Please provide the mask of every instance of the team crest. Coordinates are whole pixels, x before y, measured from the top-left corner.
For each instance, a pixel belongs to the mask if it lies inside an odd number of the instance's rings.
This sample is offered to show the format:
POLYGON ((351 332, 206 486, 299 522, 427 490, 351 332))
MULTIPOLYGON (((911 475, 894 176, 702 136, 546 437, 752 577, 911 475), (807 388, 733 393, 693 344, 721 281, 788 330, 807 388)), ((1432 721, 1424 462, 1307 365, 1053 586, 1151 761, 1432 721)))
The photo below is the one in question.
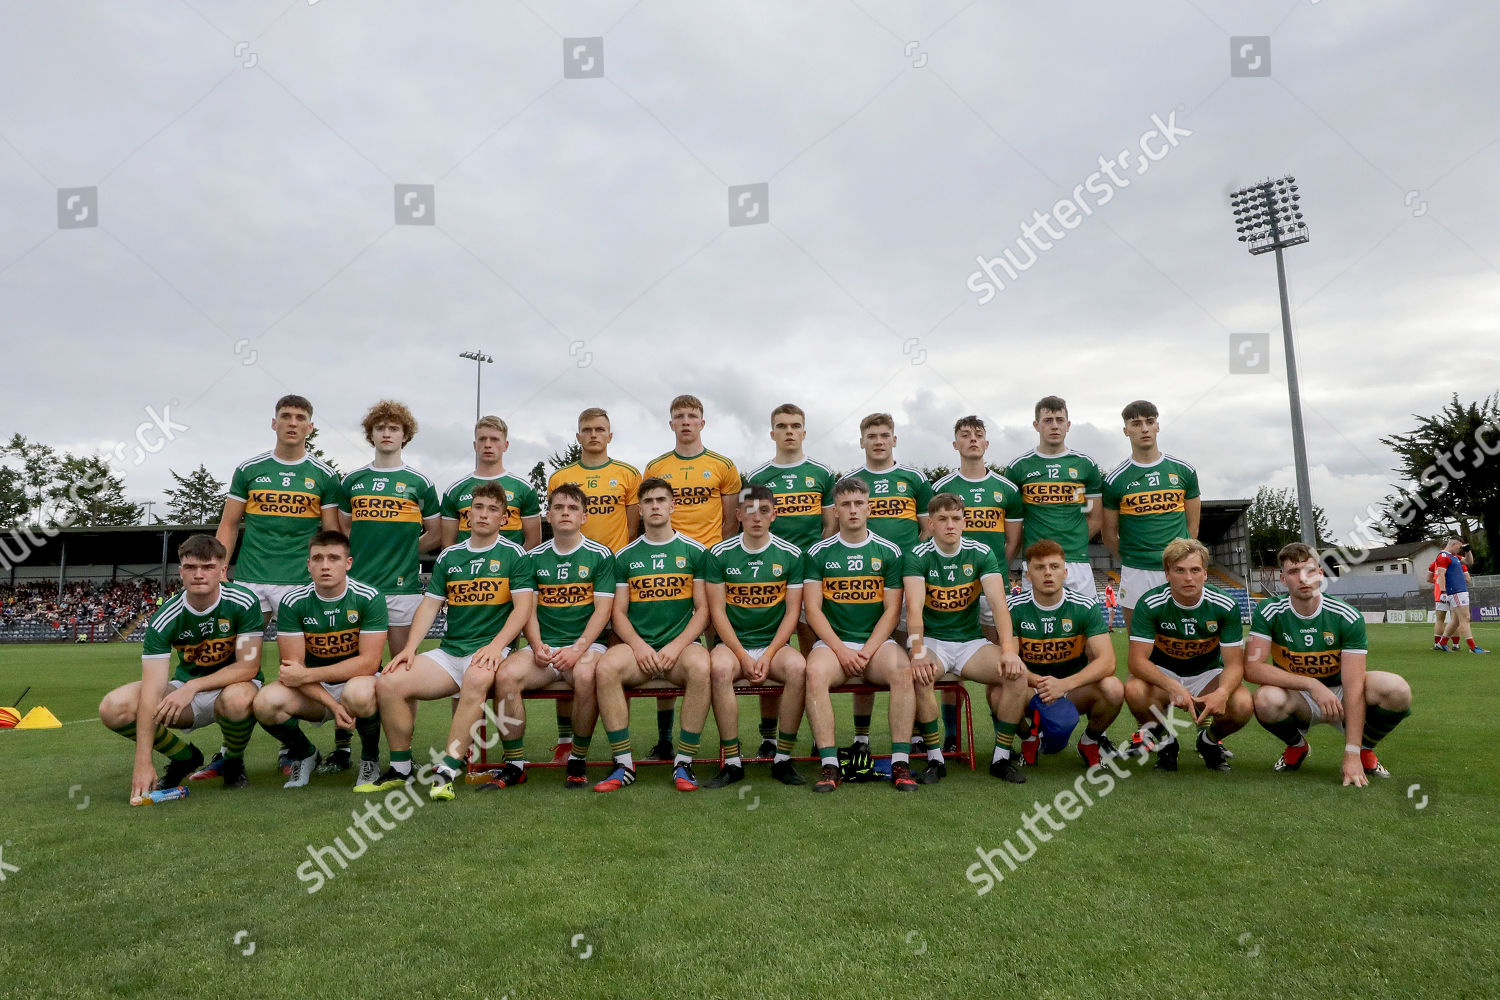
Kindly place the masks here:
POLYGON ((1077 469, 1074 467, 1068 467, 1069 475, 1071 479, 1077 479, 1078 477, 1077 469))
POLYGON ((356 624, 359 620, 359 611, 350 609, 347 613, 347 619, 350 624, 356 624))
POLYGON ((228 633, 230 630, 231 624, 229 620, 225 619, 219 619, 217 623, 219 632, 222 633, 228 633))
POLYGON ((399 481, 395 485, 395 492, 400 493, 404 493, 407 485, 403 482, 399 481))
POLYGON ((814 478, 809 476, 810 477, 805 477, 805 483, 806 487, 811 488, 815 486, 815 482, 814 478))
POLYGON ((1335 644, 1335 637, 1333 633, 1325 631, 1322 635, 1325 644, 1331 646, 1335 644))
POLYGON ((882 561, 878 558, 873 558, 871 561, 871 566, 872 572, 877 572, 881 569, 882 561))
POLYGON ((1216 620, 1211 620, 1206 623, 1205 627, 1209 633, 1216 633, 1218 630, 1219 624, 1216 620))
POLYGON ((618 487, 618 480, 613 478, 609 480, 609 485, 612 487, 618 487))
POLYGON ((1063 618, 1061 621, 1061 627, 1063 631, 1071 631, 1073 623, 1071 618, 1063 618))
POLYGON ((312 490, 316 488, 316 485, 314 480, 310 478, 304 478, 304 485, 307 490, 312 490))
POLYGON ((493 559, 489 561, 489 572, 494 573, 498 573, 501 568, 501 561, 493 559))
POLYGON ((1170 484, 1174 486, 1179 485, 1179 476, 1174 473, 1169 473, 1168 477, 1170 484))
POLYGON ((899 493, 905 493, 907 488, 906 483, 903 481, 897 483, 897 488, 899 493))
POLYGON ((973 563, 965 563, 962 568, 963 572, 966 577, 972 577, 974 572, 973 563))
POLYGON ((1003 497, 1001 491, 994 491, 992 495, 993 495, 994 500, 997 504, 1003 502, 1003 497))
POLYGON ((708 479, 706 478, 711 478, 711 471, 706 469, 703 472, 703 478, 708 479))
POLYGON ((585 565, 580 565, 577 571, 579 579, 586 579, 589 574, 589 567, 585 565))
POLYGON ((685 556, 678 555, 675 560, 677 569, 685 569, 687 560, 685 556))
POLYGON ((783 572, 783 565, 778 563, 772 563, 772 570, 773 576, 777 577, 781 576, 783 572))

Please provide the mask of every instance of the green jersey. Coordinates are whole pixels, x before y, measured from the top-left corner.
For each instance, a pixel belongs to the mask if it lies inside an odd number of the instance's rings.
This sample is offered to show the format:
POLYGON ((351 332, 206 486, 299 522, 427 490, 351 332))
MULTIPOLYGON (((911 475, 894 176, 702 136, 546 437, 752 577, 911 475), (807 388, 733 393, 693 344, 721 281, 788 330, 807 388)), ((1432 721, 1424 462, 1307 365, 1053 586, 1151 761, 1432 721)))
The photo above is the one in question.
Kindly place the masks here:
POLYGON ((1054 456, 1042 455, 1033 449, 1011 461, 1004 471, 1004 476, 1017 486, 1020 494, 1023 525, 1023 549, 1040 540, 1051 538, 1063 547, 1066 561, 1072 563, 1087 563, 1089 534, 1086 507, 1090 500, 1097 502, 1103 490, 1102 474, 1096 463, 1087 456, 1070 450, 1054 456))
POLYGON ((328 465, 308 455, 296 463, 284 463, 268 452, 242 463, 233 473, 227 498, 245 503, 245 512, 234 576, 239 582, 284 585, 311 582, 307 566, 308 543, 321 526, 321 515, 324 507, 337 507, 341 498, 338 474, 328 465))
MULTIPOLYGON (((171 679, 185 682, 212 673, 236 661, 239 640, 262 637, 264 625, 258 597, 247 588, 233 583, 220 583, 218 597, 212 606, 200 612, 188 605, 185 591, 178 592, 154 612, 148 622, 143 645, 142 658, 168 658, 176 651, 177 661, 172 670, 171 679)), ((263 673, 258 670, 254 679, 263 680, 263 673)))
POLYGON ((776 496, 776 515, 771 531, 804 551, 822 538, 822 511, 833 505, 833 486, 836 478, 831 468, 806 458, 801 464, 779 465, 773 461, 765 463, 745 476, 745 483, 768 486, 776 496))
POLYGON ((936 482, 932 488, 934 495, 946 492, 959 496, 965 502, 965 519, 964 538, 988 544, 999 560, 1004 561, 1006 520, 1019 520, 1022 516, 1022 503, 1018 489, 1011 480, 992 472, 977 480, 967 478, 960 473, 954 472, 936 482))
POLYGON ((1037 604, 1033 591, 1011 596, 1008 603, 1014 634, 1019 640, 1019 654, 1029 672, 1045 676, 1069 677, 1088 665, 1087 641, 1090 637, 1107 634, 1108 630, 1097 604, 1072 590, 1065 590, 1059 603, 1049 608, 1037 604))
POLYGON ((872 532, 899 547, 903 552, 916 544, 920 533, 918 517, 927 515, 929 501, 933 494, 930 484, 920 472, 907 466, 895 465, 888 469, 877 472, 862 467, 849 474, 866 482, 870 489, 870 508, 867 525, 872 532))
POLYGON ((979 601, 982 591, 981 581, 988 577, 1001 577, 1001 567, 992 549, 984 543, 962 538, 956 551, 951 554, 944 553, 933 539, 920 543, 905 554, 903 577, 922 579, 925 589, 922 616, 925 636, 943 641, 964 642, 984 638, 979 621, 979 601))
POLYGON ((1163 584, 1146 592, 1136 604, 1131 627, 1130 641, 1153 644, 1150 661, 1183 677, 1190 676, 1223 666, 1221 647, 1243 645, 1243 630, 1238 605, 1230 596, 1206 584, 1198 603, 1190 607, 1180 606, 1172 596, 1169 584, 1163 584))
POLYGON ((419 546, 424 520, 439 515, 439 501, 433 483, 419 472, 404 465, 382 470, 369 465, 348 475, 343 480, 340 510, 351 517, 350 540, 353 563, 352 573, 387 594, 417 594, 421 592, 419 546))
POLYGON ((440 645, 443 652, 459 657, 470 655, 493 640, 506 625, 514 607, 513 595, 533 591, 534 583, 530 559, 518 545, 503 538, 483 549, 475 549, 466 541, 443 550, 435 564, 426 592, 447 602, 448 608, 446 633, 440 645))
POLYGON ((785 615, 788 590, 802 588, 802 553, 796 546, 774 535, 757 551, 746 547, 745 536, 741 534, 719 544, 708 552, 704 577, 706 583, 724 585, 726 615, 740 644, 747 649, 762 649, 769 645, 782 625, 785 615))
POLYGON ((324 667, 358 655, 361 634, 384 635, 389 628, 385 597, 375 588, 348 577, 344 591, 333 599, 323 599, 311 583, 289 592, 278 607, 277 636, 302 636, 304 640, 304 663, 309 667, 324 667))
POLYGON ((836 635, 845 642, 861 645, 869 639, 884 610, 884 596, 887 591, 902 589, 902 550, 895 544, 869 530, 864 541, 850 544, 838 533, 814 545, 805 555, 803 565, 804 592, 814 586, 820 589, 822 611, 836 635))
POLYGON ((706 551, 703 546, 679 532, 674 532, 671 538, 661 543, 653 543, 643 534, 616 555, 617 594, 622 591, 628 594, 628 620, 643 641, 654 649, 660 649, 675 640, 686 628, 694 612, 695 585, 702 583, 706 551))
POLYGON ((581 637, 595 610, 595 602, 598 597, 614 598, 616 584, 614 555, 608 546, 580 535, 580 543, 568 553, 560 552, 554 538, 529 551, 537 595, 536 613, 541 641, 548 646, 558 648, 571 645, 581 637))
POLYGON ((1318 611, 1304 619, 1291 605, 1290 595, 1284 595, 1264 601, 1257 606, 1252 617, 1250 635, 1270 640, 1272 664, 1299 676, 1310 676, 1331 687, 1341 685, 1341 654, 1344 650, 1363 653, 1368 649, 1365 624, 1361 613, 1350 605, 1324 594, 1320 596, 1318 611))
POLYGON ((497 476, 485 477, 471 475, 449 486, 443 493, 440 508, 443 520, 456 521, 458 525, 457 542, 464 542, 470 536, 469 513, 474 489, 481 483, 498 482, 505 490, 508 508, 507 519, 501 526, 500 536, 520 546, 524 544, 523 518, 540 517, 540 505, 536 491, 526 481, 508 473, 502 473, 497 476))
POLYGON ((1189 537, 1185 502, 1200 496, 1196 470, 1190 465, 1169 455, 1162 455, 1154 464, 1142 465, 1128 459, 1115 468, 1105 479, 1102 499, 1105 509, 1118 511, 1119 555, 1123 566, 1162 572, 1162 551, 1173 539, 1189 537))

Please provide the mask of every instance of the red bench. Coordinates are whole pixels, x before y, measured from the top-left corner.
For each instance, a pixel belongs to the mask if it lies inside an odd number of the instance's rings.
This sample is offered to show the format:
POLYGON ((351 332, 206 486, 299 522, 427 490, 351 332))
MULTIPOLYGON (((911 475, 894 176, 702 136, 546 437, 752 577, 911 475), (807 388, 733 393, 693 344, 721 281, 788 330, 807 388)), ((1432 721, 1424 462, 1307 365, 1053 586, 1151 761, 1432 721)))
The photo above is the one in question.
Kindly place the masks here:
MULTIPOLYGON (((954 758, 966 761, 972 771, 976 766, 976 758, 971 700, 965 685, 960 682, 950 681, 935 685, 938 692, 952 691, 956 694, 959 712, 959 752, 954 758)), ((638 687, 625 689, 626 700, 638 698, 681 697, 685 692, 664 680, 652 680, 638 687)), ((546 687, 524 692, 523 700, 564 700, 572 697, 572 689, 559 681, 546 687)), ((775 683, 755 685, 740 680, 735 686, 737 696, 779 694, 782 686, 775 683)), ((491 770, 484 745, 487 741, 484 721, 481 719, 480 738, 477 758, 469 762, 468 769, 471 774, 491 770)), ((832 690, 835 694, 880 693, 887 689, 866 684, 840 686, 832 690)), ((723 765, 722 753, 712 758, 695 758, 695 763, 723 765)), ((527 763, 529 768, 557 767, 561 765, 548 760, 527 763)), ((742 755, 745 763, 768 762, 769 758, 742 755)), ((612 760, 589 761, 589 766, 612 766, 612 760)), ((805 762, 819 759, 811 755, 792 759, 805 762)), ((502 707, 498 702, 494 706, 496 717, 500 716, 502 707)), ((669 763, 637 759, 637 763, 669 763)))

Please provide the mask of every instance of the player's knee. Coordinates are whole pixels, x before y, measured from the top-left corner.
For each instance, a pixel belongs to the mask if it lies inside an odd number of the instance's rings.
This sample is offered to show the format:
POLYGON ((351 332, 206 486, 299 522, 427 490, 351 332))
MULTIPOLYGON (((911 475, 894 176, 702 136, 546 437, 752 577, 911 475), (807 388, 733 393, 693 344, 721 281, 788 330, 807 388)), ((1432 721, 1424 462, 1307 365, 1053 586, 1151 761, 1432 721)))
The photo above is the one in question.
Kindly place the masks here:
POLYGON ((710 658, 710 672, 712 681, 717 687, 733 683, 737 670, 738 664, 729 657, 716 655, 710 658))
POLYGON ((254 702, 257 692, 253 685, 247 683, 231 685, 222 690, 215 703, 215 713, 229 720, 241 720, 249 717, 252 713, 254 702))
POLYGON ((1383 671, 1374 671, 1367 674, 1366 687, 1366 700, 1368 704, 1395 711, 1403 710, 1409 707, 1412 699, 1411 691, 1408 682, 1398 675, 1383 671))
POLYGON ((1284 689, 1269 685, 1261 685, 1253 696, 1253 708, 1256 715, 1261 721, 1274 721, 1285 716, 1287 705, 1287 696, 1288 692, 1284 689))
POLYGON ((258 721, 263 724, 273 724, 280 721, 278 714, 286 708, 284 696, 290 696, 290 691, 278 683, 273 683, 261 689, 252 701, 252 711, 258 721))
POLYGON ((1152 686, 1140 679, 1132 676, 1124 683, 1124 692, 1126 700, 1133 706, 1142 706, 1149 700, 1152 686))
POLYGON ((1125 685, 1116 677, 1106 677, 1098 684, 1102 697, 1111 705, 1117 707, 1123 703, 1125 695, 1125 685))
POLYGON ((99 706, 99 718, 106 727, 117 728, 126 724, 135 717, 137 710, 136 699, 128 695, 124 688, 118 688, 106 694, 99 706))

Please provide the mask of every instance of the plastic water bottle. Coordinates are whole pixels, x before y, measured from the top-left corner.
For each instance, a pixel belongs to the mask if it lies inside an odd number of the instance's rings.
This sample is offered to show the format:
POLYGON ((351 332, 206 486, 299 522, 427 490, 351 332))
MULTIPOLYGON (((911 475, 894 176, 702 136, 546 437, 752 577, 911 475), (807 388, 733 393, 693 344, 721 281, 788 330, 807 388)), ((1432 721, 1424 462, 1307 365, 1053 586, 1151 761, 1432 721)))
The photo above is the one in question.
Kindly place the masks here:
POLYGON ((131 804, 141 806, 164 803, 187 798, 190 790, 184 786, 177 786, 171 788, 153 791, 143 797, 131 800, 131 804))

